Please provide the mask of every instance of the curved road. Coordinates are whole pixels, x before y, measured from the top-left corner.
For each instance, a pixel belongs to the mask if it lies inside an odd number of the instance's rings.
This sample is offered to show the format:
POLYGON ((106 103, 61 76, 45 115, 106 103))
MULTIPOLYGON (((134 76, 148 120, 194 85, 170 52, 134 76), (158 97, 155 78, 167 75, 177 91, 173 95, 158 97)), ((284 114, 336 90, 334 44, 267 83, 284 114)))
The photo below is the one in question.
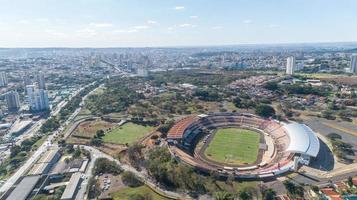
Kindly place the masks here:
MULTIPOLYGON (((166 190, 157 186, 145 170, 144 170, 140 172, 138 171, 134 168, 128 165, 122 163, 116 159, 111 156, 100 151, 90 146, 80 145, 78 145, 82 148, 90 152, 92 156, 96 159, 97 158, 107 158, 108 160, 116 162, 123 170, 132 172, 133 173, 138 177, 147 185, 152 188, 153 188, 163 194, 173 199, 192 199, 189 195, 182 193, 178 193, 166 190)), ((81 198, 76 198, 79 199, 81 198)))

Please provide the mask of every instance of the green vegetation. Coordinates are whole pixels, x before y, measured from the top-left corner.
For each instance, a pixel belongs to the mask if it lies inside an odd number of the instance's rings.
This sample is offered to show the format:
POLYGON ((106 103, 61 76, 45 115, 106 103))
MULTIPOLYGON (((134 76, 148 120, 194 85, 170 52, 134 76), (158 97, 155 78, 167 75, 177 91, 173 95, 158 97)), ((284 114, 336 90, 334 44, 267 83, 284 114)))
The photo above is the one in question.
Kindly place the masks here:
POLYGON ((153 127, 149 126, 144 126, 136 124, 129 122, 130 123, 125 123, 125 124, 106 133, 103 139, 104 142, 108 142, 122 144, 130 144, 136 141, 142 137, 147 133, 153 130, 153 127))
POLYGON ((139 180, 136 176, 136 175, 129 171, 124 171, 126 172, 123 172, 121 176, 122 180, 122 182, 126 185, 130 187, 138 187, 143 185, 143 182, 139 180))
POLYGON ((288 194, 290 197, 294 199, 301 198, 304 196, 304 188, 301 186, 293 183, 293 182, 287 180, 283 182, 283 183, 285 187, 288 192, 288 194))
POLYGON ((273 117, 275 116, 275 112, 274 108, 268 105, 264 104, 260 104, 256 107, 255 111, 257 115, 259 115, 263 117, 273 117))
POLYGON ((127 85, 131 82, 126 79, 115 79, 113 80, 108 80, 106 83, 106 88, 100 93, 96 93, 89 96, 86 102, 86 106, 93 114, 100 115, 116 112, 120 112, 125 110, 131 105, 144 97, 139 94, 134 90, 127 85))
POLYGON ((354 154, 353 146, 350 144, 343 141, 342 142, 342 138, 339 134, 335 133, 331 133, 327 135, 332 145, 332 150, 335 155, 340 159, 343 161, 349 162, 353 162, 352 161, 348 156, 353 156, 354 154))
POLYGON ((244 129, 230 128, 223 129, 218 129, 214 136, 213 140, 210 142, 208 147, 205 151, 205 155, 212 160, 224 163, 235 164, 239 165, 242 164, 247 164, 254 163, 257 158, 259 147, 259 141, 260 135, 256 132, 244 129))
POLYGON ((148 159, 146 160, 147 164, 147 169, 150 175, 160 182, 168 187, 178 189, 185 191, 193 191, 199 193, 205 193, 206 189, 204 184, 207 180, 206 181, 204 177, 194 173, 193 169, 183 164, 177 162, 171 158, 171 155, 167 148, 162 147, 158 147, 149 151, 148 159))
POLYGON ((46 137, 47 136, 34 136, 26 140, 22 141, 20 145, 15 145, 10 148, 10 157, 5 160, 5 161, 1 163, 0 168, 0 178, 2 177, 6 177, 10 175, 17 169, 22 165, 29 155, 31 151, 37 149, 39 145, 40 145, 45 141, 46 137))
POLYGON ((68 118, 76 109, 80 107, 81 106, 79 106, 82 100, 82 98, 94 89, 98 87, 100 84, 100 82, 98 81, 94 83, 96 84, 90 85, 82 90, 67 103, 61 110, 59 114, 59 116, 60 120, 64 120, 68 118))
POLYGON ((40 131, 43 133, 47 133, 52 132, 56 130, 60 127, 60 123, 58 119, 54 117, 52 117, 48 119, 41 127, 40 131))
POLYGON ((118 175, 119 174, 123 171, 119 165, 114 161, 111 161, 105 158, 98 158, 95 162, 95 166, 93 172, 94 175, 98 175, 102 173, 109 173, 114 175, 118 175))
POLYGON ((142 186, 138 187, 133 187, 135 188, 130 187, 119 190, 118 192, 112 193, 111 194, 114 200, 168 200, 168 198, 166 198, 156 193, 147 186, 142 186))

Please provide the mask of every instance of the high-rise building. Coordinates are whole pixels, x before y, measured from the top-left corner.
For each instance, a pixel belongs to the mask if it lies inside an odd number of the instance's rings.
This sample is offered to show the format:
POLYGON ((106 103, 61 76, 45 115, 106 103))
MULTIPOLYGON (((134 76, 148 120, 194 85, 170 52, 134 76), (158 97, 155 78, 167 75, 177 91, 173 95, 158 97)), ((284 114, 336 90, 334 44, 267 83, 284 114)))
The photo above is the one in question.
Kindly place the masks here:
POLYGON ((294 73, 295 69, 295 57, 293 56, 291 56, 287 58, 286 73, 287 74, 292 75, 294 73))
POLYGON ((46 86, 44 74, 41 72, 37 75, 37 79, 38 87, 40 89, 46 90, 46 86))
POLYGON ((9 111, 18 111, 20 108, 20 100, 19 95, 17 91, 11 91, 5 94, 7 95, 5 96, 7 105, 9 111))
POLYGON ((49 108, 49 102, 47 92, 46 90, 36 88, 34 85, 30 85, 26 86, 27 95, 28 95, 29 106, 31 111, 39 111, 48 110, 49 108))
POLYGON ((0 87, 4 87, 7 86, 8 82, 6 73, 4 72, 0 72, 0 87))
POLYGON ((351 59, 350 70, 351 73, 357 73, 357 55, 352 55, 351 59))

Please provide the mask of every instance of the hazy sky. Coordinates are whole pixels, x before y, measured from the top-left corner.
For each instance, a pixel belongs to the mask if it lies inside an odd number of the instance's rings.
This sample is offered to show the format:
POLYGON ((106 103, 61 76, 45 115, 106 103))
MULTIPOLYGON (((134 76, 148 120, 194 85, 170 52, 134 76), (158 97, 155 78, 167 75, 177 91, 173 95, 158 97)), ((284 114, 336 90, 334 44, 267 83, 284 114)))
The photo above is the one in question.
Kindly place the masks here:
POLYGON ((357 0, 0 0, 0 47, 112 47, 163 46, 241 44, 323 42, 357 41, 357 0))

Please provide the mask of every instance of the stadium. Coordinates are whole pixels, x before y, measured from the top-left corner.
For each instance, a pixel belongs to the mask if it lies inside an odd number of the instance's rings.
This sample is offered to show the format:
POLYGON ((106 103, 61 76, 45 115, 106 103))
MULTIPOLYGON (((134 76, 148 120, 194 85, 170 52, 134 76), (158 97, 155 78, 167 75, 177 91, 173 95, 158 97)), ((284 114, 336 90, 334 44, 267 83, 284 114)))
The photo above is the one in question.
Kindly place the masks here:
POLYGON ((311 159, 315 158, 318 154, 320 147, 319 140, 316 135, 308 126, 294 122, 292 123, 285 123, 270 119, 263 119, 255 115, 243 113, 213 113, 206 115, 192 115, 185 117, 177 122, 168 132, 167 139, 170 151, 178 161, 188 164, 196 169, 206 173, 217 172, 221 176, 233 175, 237 178, 254 179, 268 178, 291 171, 297 170, 299 166, 309 164, 311 159))

